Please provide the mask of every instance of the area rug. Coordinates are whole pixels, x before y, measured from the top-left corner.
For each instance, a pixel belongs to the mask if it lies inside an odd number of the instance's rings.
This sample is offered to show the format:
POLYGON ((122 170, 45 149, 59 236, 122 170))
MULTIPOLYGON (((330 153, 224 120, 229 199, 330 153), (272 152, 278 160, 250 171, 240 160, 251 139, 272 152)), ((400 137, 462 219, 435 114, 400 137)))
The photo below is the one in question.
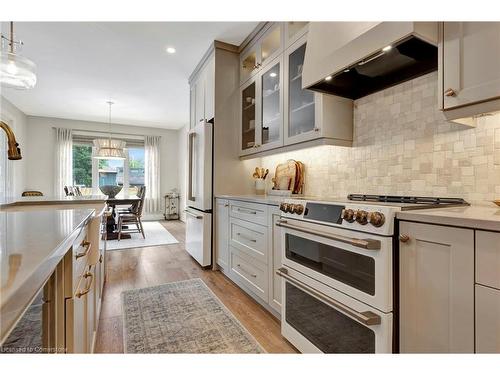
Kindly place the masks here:
POLYGON ((124 291, 122 295, 122 302, 124 325, 124 348, 126 353, 263 353, 264 351, 257 342, 213 293, 201 279, 190 279, 141 289, 124 291))
MULTIPOLYGON (((150 222, 143 222, 143 226, 146 238, 144 239, 140 233, 130 233, 131 237, 130 239, 114 240, 107 241, 107 250, 116 250, 132 248, 155 246, 173 244, 178 243, 174 236, 159 222, 152 221, 150 222)), ((133 225, 134 229, 135 225, 133 225)))

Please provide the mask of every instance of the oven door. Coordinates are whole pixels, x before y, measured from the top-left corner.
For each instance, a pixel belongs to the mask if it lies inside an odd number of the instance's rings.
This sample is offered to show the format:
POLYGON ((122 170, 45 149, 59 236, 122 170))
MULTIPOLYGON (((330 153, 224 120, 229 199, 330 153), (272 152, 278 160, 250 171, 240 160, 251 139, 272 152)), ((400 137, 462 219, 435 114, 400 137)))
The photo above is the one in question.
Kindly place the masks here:
POLYGON ((281 227, 282 243, 282 264, 340 291, 384 312, 392 312, 392 237, 385 237, 291 219, 276 222, 281 227))
POLYGON ((383 313, 371 307, 345 295, 292 269, 282 267, 276 272, 283 277, 282 289, 283 301, 281 311, 282 315, 281 328, 282 335, 303 353, 392 353, 392 313, 383 313))

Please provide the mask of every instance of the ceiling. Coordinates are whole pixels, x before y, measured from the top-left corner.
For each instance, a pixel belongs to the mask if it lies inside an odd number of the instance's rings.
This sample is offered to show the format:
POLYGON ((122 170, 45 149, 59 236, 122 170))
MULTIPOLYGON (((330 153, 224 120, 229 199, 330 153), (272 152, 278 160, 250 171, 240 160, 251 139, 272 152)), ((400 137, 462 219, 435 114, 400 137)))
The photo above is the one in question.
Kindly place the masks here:
MULTIPOLYGON (((257 24, 256 22, 18 22, 14 24, 16 39, 21 39, 24 43, 22 54, 35 62, 37 66, 37 86, 28 92, 2 88, 2 95, 28 115, 91 121, 107 122, 108 109, 107 100, 115 101, 112 111, 112 123, 177 129, 189 122, 189 93, 188 78, 214 39, 237 45, 241 43, 257 24), (165 51, 168 46, 176 47, 176 54, 170 54, 165 51)), ((6 33, 8 26, 4 21, 1 31, 6 33)))

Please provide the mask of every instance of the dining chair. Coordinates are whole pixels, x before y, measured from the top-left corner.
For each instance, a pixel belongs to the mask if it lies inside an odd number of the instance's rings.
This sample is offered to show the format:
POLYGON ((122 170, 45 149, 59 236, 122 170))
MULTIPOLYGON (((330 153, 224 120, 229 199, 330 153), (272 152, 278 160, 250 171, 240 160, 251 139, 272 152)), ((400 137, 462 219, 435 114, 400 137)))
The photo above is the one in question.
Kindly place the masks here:
POLYGON ((73 186, 72 188, 75 195, 76 196, 82 196, 82 194, 79 186, 73 186))
POLYGON ((74 194, 72 190, 72 187, 70 186, 64 186, 64 191, 66 196, 74 196, 74 194))
POLYGON ((43 193, 39 191, 25 191, 22 193, 22 197, 28 197, 39 196, 43 196, 43 193))
MULTIPOLYGON (((139 203, 140 202, 136 202, 134 203, 128 207, 117 208, 117 212, 120 213, 129 213, 134 211, 139 203)), ((138 189, 136 195, 137 197, 141 197, 142 196, 142 192, 145 188, 145 186, 138 186, 138 189)))
POLYGON ((146 187, 142 187, 140 190, 139 200, 136 205, 133 205, 130 212, 124 212, 118 213, 118 241, 120 241, 122 233, 141 233, 145 240, 145 235, 141 218, 142 218, 142 215, 144 204, 146 187), (137 229, 127 229, 125 232, 124 227, 123 229, 124 224, 135 224, 137 229))

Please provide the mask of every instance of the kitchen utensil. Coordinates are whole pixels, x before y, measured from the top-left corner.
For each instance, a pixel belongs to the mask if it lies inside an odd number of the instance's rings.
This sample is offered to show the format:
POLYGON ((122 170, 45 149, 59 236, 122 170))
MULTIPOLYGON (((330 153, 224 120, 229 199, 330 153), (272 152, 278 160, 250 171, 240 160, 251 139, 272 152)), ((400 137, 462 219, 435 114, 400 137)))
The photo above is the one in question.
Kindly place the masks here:
POLYGON ((495 200, 492 202, 498 206, 500 206, 500 199, 499 200, 495 200))
POLYGON ((266 179, 267 176, 269 172, 269 169, 266 169, 263 177, 261 178, 266 179))

